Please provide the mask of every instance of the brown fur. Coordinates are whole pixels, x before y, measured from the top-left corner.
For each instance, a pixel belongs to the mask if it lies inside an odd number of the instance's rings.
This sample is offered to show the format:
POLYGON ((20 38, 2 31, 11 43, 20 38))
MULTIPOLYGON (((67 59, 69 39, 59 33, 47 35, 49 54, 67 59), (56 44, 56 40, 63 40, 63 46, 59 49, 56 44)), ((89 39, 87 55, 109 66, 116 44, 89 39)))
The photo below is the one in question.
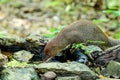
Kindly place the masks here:
POLYGON ((61 30, 61 32, 59 32, 57 36, 49 42, 48 43, 45 47, 44 52, 44 54, 50 57, 54 57, 55 56, 68 45, 70 44, 77 43, 87 42, 88 40, 93 41, 103 41, 105 42, 104 46, 109 46, 111 45, 108 38, 103 31, 90 21, 86 20, 80 20, 78 21, 77 21, 73 23, 67 27, 61 30))

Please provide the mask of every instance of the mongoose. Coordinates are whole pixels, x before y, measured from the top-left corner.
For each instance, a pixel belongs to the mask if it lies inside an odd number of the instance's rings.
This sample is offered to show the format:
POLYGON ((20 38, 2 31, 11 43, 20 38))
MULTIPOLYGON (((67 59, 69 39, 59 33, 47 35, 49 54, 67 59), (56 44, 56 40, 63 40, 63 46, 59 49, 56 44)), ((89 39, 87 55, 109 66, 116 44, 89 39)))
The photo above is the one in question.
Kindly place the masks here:
POLYGON ((88 40, 91 41, 102 41, 106 43, 101 46, 109 47, 114 45, 118 45, 116 44, 120 43, 120 41, 119 41, 109 38, 108 37, 99 27, 90 21, 86 20, 80 20, 78 21, 77 21, 73 23, 67 27, 66 27, 59 32, 58 35, 49 42, 47 44, 44 49, 45 59, 44 57, 44 62, 48 62, 51 58, 55 56, 68 45, 70 44, 77 43, 84 43, 88 41, 88 40))

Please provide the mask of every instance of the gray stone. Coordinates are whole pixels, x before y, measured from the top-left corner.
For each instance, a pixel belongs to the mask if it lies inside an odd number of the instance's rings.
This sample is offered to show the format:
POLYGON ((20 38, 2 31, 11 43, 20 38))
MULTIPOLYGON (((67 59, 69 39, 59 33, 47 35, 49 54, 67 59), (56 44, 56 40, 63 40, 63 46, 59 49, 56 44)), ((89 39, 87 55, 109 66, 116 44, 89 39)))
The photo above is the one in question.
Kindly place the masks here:
POLYGON ((81 80, 79 76, 68 76, 66 77, 58 77, 54 80, 81 80))
POLYGON ((6 56, 2 54, 1 55, 1 50, 0 53, 0 67, 1 67, 5 64, 6 64, 8 60, 7 56, 6 56))
POLYGON ((106 76, 111 76, 116 78, 120 78, 120 63, 115 61, 111 61, 107 66, 107 68, 106 69, 102 71, 102 74, 106 76))
POLYGON ((40 80, 37 75, 37 74, 34 69, 35 68, 7 68, 2 71, 3 73, 1 78, 3 79, 1 80, 40 80))
POLYGON ((0 36, 0 45, 3 46, 8 46, 19 43, 24 43, 25 41, 25 39, 23 38, 21 38, 15 35, 10 35, 6 33, 7 34, 0 34, 1 35, 2 35, 4 36, 0 36))
POLYGON ((37 66, 36 67, 39 73, 49 71, 54 71, 54 72, 58 74, 56 75, 62 74, 60 75, 66 76, 67 75, 71 76, 72 75, 76 75, 80 76, 81 80, 82 79, 88 80, 87 79, 91 80, 89 79, 94 80, 96 77, 97 79, 97 77, 94 72, 89 69, 85 64, 77 63, 78 62, 74 62, 62 63, 52 62, 50 63, 42 63, 37 66))
POLYGON ((49 40, 45 37, 41 35, 36 34, 33 34, 29 35, 26 39, 26 41, 33 43, 33 45, 40 46, 38 45, 43 45, 44 46, 48 41, 49 40))
POLYGON ((120 79, 108 78, 105 78, 101 79, 96 79, 99 80, 120 80, 120 79))
POLYGON ((24 50, 20 50, 22 51, 15 52, 13 56, 16 60, 23 62, 28 62, 30 58, 31 59, 32 58, 34 54, 32 54, 29 52, 24 50))
POLYGON ((41 76, 41 80, 54 80, 56 77, 57 76, 56 73, 53 72, 53 71, 49 71, 45 73, 43 74, 44 75, 40 74, 41 76))

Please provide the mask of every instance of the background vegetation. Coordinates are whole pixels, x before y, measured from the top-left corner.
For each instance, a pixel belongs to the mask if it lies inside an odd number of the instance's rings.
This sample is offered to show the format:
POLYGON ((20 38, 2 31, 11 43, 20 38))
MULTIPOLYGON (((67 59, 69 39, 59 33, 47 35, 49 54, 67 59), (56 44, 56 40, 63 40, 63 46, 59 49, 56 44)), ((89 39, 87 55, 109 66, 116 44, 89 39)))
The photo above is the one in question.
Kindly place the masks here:
POLYGON ((114 36, 112 37, 120 39, 120 0, 0 0, 0 33, 3 34, 7 33, 14 34, 20 36, 25 37, 30 34, 43 34, 47 36, 52 38, 64 27, 77 20, 83 19, 87 19, 92 21, 105 31, 109 36, 114 36))

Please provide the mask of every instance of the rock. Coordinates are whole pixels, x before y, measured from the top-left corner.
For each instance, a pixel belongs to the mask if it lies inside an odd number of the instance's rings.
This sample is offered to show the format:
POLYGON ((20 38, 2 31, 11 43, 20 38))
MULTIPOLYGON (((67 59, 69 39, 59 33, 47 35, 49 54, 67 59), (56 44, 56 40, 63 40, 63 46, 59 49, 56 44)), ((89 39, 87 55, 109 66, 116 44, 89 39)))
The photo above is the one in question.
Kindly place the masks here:
POLYGON ((37 74, 33 68, 6 68, 2 71, 3 73, 1 77, 2 80, 40 80, 38 76, 37 75, 37 74))
MULTIPOLYGON (((0 77, 1 77, 2 71, 4 68, 5 67, 0 67, 0 77)), ((1 80, 1 78, 0 79, 1 80)))
POLYGON ((44 57, 43 51, 45 46, 46 45, 48 41, 47 38, 44 37, 44 36, 36 34, 32 34, 30 35, 24 40, 26 40, 26 44, 25 42, 24 45, 25 50, 29 51, 34 54, 33 59, 32 57, 32 61, 40 61, 41 60, 42 61, 44 57))
POLYGON ((37 35, 36 33, 36 35, 34 34, 29 36, 25 38, 19 37, 14 35, 10 35, 6 33, 8 32, 4 33, 0 33, 0 48, 2 51, 15 52, 22 50, 25 50, 30 52, 35 55, 33 56, 32 61, 38 61, 43 60, 44 56, 43 52, 44 48, 48 41, 49 40, 45 37, 41 35, 37 35))
POLYGON ((52 71, 49 71, 47 72, 42 75, 41 76, 41 80, 51 80, 55 79, 57 75, 55 75, 57 74, 52 71))
POLYGON ((29 67, 31 65, 26 62, 20 62, 14 59, 11 60, 11 61, 5 64, 5 67, 17 67, 22 68, 29 67))
POLYGON ((30 52, 23 50, 21 51, 15 52, 13 56, 15 59, 21 62, 27 62, 32 58, 34 54, 31 54, 30 52))
POLYGON ((107 68, 106 69, 102 71, 102 74, 106 76, 111 76, 116 78, 120 78, 120 63, 115 61, 111 61, 107 66, 107 68))
POLYGON ((4 55, 0 53, 0 67, 1 67, 8 61, 7 56, 4 55))
POLYGON ((93 80, 97 78, 97 77, 94 72, 89 69, 86 65, 76 62, 72 62, 64 63, 50 62, 52 63, 42 63, 37 66, 36 67, 36 68, 40 74, 42 72, 43 73, 47 71, 53 71, 58 75, 64 76, 69 75, 69 76, 73 75, 77 75, 80 76, 80 77, 82 80, 84 76, 85 79, 84 80, 86 79, 87 80, 89 79, 90 80, 90 79, 93 80))
POLYGON ((120 44, 117 45, 112 47, 111 47, 107 49, 101 53, 99 53, 103 55, 98 55, 97 59, 96 57, 95 59, 96 60, 94 60, 96 65, 101 66, 107 66, 108 65, 110 61, 114 60, 115 61, 120 62, 120 44))
POLYGON ((58 77, 54 80, 81 80, 79 76, 68 76, 66 77, 58 77))
POLYGON ((120 79, 108 78, 105 78, 101 79, 96 79, 99 80, 120 80, 120 79))
POLYGON ((29 35, 26 39, 26 41, 33 43, 35 44, 33 45, 40 46, 38 45, 43 45, 44 47, 45 43, 46 45, 48 41, 46 37, 36 34, 33 34, 29 35))
MULTIPOLYGON (((3 68, 4 70, 4 65, 6 64, 8 60, 7 56, 6 56, 2 54, 1 55, 1 50, 0 53, 0 77, 2 73, 3 68)), ((0 80, 1 80, 1 79, 0 78, 0 80)))
MULTIPOLYGON (((99 47, 94 45, 90 45, 85 48, 83 49, 87 51, 85 51, 87 55, 88 54, 98 51, 96 52, 99 52, 103 50, 99 47)), ((98 43, 100 43, 99 40, 98 43)))
MULTIPOLYGON (((22 43, 20 44, 25 43, 25 39, 17 36, 16 35, 12 35, 5 33, 7 34, 4 34, 0 33, 0 35, 3 35, 1 36, 0 37, 0 46, 7 46, 15 45, 19 43, 22 43)), ((1 47, 1 48, 2 48, 3 47, 1 47)))

